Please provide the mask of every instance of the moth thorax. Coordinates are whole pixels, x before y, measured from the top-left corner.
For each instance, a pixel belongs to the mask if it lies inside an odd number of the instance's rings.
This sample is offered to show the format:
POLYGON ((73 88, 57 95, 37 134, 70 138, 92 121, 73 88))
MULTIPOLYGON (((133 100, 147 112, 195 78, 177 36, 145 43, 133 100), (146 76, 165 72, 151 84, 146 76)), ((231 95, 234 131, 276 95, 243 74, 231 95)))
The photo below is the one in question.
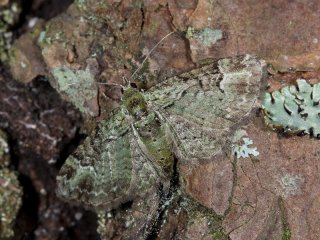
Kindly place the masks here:
POLYGON ((147 105, 145 100, 142 94, 137 90, 132 88, 129 88, 125 90, 123 94, 123 102, 125 106, 129 113, 137 119, 142 119, 140 118, 146 115, 147 115, 147 105))

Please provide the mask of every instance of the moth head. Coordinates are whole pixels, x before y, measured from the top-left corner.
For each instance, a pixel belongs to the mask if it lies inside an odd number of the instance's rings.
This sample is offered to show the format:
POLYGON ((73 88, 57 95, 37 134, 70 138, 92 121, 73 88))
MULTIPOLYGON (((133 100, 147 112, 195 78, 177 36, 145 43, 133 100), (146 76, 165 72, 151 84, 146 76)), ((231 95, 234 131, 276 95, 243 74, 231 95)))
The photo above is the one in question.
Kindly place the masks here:
POLYGON ((145 115, 146 115, 147 111, 147 105, 145 100, 143 96, 137 89, 130 87, 128 88, 124 88, 123 97, 123 102, 126 108, 130 114, 136 118, 140 118, 145 115))

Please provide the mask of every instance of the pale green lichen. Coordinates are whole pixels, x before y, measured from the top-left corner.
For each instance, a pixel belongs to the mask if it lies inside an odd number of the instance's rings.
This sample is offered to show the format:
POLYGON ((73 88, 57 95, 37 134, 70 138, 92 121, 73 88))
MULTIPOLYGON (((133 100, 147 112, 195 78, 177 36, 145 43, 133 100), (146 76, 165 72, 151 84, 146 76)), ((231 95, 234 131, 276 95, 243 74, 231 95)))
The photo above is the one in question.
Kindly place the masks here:
POLYGON ((75 0, 74 3, 78 8, 80 10, 86 10, 86 0, 75 0))
POLYGON ((46 47, 51 45, 56 42, 62 46, 65 46, 67 42, 66 35, 66 33, 62 31, 58 31, 61 29, 56 27, 53 23, 50 22, 45 25, 44 29, 36 28, 35 27, 32 31, 32 35, 35 40, 40 48, 43 50, 41 51, 46 51, 46 47))
POLYGON ((25 69, 26 68, 29 66, 25 63, 24 62, 20 62, 20 64, 21 68, 25 69))
POLYGON ((57 81, 58 87, 59 92, 65 93, 68 97, 69 101, 73 103, 80 111, 84 113, 93 115, 92 111, 87 104, 89 102, 93 99, 97 97, 97 87, 95 83, 94 75, 88 66, 85 70, 73 70, 65 66, 60 66, 62 67, 57 67, 52 70, 52 74, 57 81))
POLYGON ((106 215, 105 211, 98 211, 97 214, 98 219, 97 224, 98 222, 97 232, 98 232, 100 236, 107 236, 107 227, 106 229, 107 222, 106 215))
POLYGON ((263 100, 263 107, 265 115, 265 121, 267 124, 277 128, 283 128, 285 132, 300 132, 312 135, 318 137, 320 133, 320 116, 319 118, 320 110, 319 104, 320 96, 320 82, 312 86, 303 79, 297 79, 297 86, 293 85, 284 87, 279 91, 275 91, 271 93, 266 93, 263 100))
POLYGON ((258 152, 256 147, 253 148, 248 146, 253 144, 253 141, 249 138, 244 137, 242 139, 244 143, 242 144, 236 144, 232 145, 232 151, 233 155, 235 155, 238 159, 242 157, 242 158, 246 158, 250 156, 251 155, 255 156, 255 157, 259 155, 259 152, 258 152))
POLYGON ((3 167, 7 167, 9 164, 9 147, 7 142, 7 138, 6 134, 2 131, 0 129, 0 168, 3 167))
POLYGON ((11 2, 13 3, 8 3, 7 5, 0 7, 0 61, 3 62, 8 61, 10 56, 9 51, 11 47, 12 40, 13 36, 11 29, 17 21, 19 17, 21 11, 20 6, 15 2, 11 2))
POLYGON ((196 30, 196 29, 192 27, 188 27, 186 37, 189 39, 193 38, 196 39, 202 43, 203 45, 208 46, 215 44, 215 43, 223 38, 223 32, 219 29, 214 29, 207 27, 202 30, 196 30))
POLYGON ((15 221, 16 216, 21 205, 22 190, 20 186, 15 172, 13 172, 6 168, 0 170, 0 239, 13 237, 14 233, 12 228, 15 221))
POLYGON ((46 31, 41 31, 38 36, 37 42, 39 43, 37 44, 43 44, 45 42, 46 38, 46 31))
POLYGON ((301 193, 301 186, 304 181, 304 179, 302 176, 289 174, 288 173, 281 177, 280 184, 282 187, 284 191, 284 195, 285 197, 297 195, 301 193))
POLYGON ((8 168, 10 158, 9 157, 9 148, 7 142, 7 138, 4 132, 0 131, 0 239, 9 239, 14 236, 13 225, 15 222, 16 217, 22 202, 21 200, 22 196, 22 188, 20 187, 18 179, 16 173, 8 168))

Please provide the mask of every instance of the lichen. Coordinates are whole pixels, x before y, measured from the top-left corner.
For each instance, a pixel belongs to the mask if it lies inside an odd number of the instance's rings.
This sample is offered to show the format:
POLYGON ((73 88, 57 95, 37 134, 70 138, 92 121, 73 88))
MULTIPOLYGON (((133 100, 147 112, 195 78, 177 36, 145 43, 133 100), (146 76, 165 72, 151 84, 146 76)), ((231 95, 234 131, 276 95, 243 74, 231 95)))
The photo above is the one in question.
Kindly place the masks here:
POLYGON ((282 178, 281 176, 280 184, 282 187, 284 191, 284 197, 293 196, 301 193, 301 186, 304 181, 304 179, 302 176, 290 174, 286 173, 282 178))
POLYGON ((97 97, 97 87, 95 83, 94 76, 89 67, 84 70, 73 70, 65 66, 61 66, 53 69, 52 73, 58 84, 58 91, 66 94, 70 102, 71 102, 82 112, 87 114, 94 115, 94 114, 88 105, 88 102, 92 101, 93 99, 97 97))
POLYGON ((97 231, 101 237, 103 236, 107 236, 107 230, 106 226, 107 224, 105 211, 98 211, 97 214, 98 219, 97 223, 98 223, 97 231))
POLYGON ((7 167, 9 164, 9 147, 7 141, 7 137, 5 133, 4 132, 0 130, 0 167, 7 167))
POLYGON ((211 210, 204 207, 188 198, 185 197, 181 203, 180 202, 181 207, 187 211, 188 212, 187 229, 191 229, 193 225, 197 228, 199 228, 204 225, 207 225, 208 227, 207 231, 203 232, 202 240, 203 239, 223 240, 227 240, 228 236, 225 232, 222 226, 222 223, 224 219, 223 216, 220 216, 215 213, 211 210))
POLYGON ((8 168, 9 164, 9 150, 5 133, 0 130, 0 239, 7 239, 11 238, 14 234, 13 227, 19 209, 21 205, 22 192, 22 188, 20 187, 18 179, 16 173, 8 168))
POLYGON ((223 38, 223 32, 219 29, 212 29, 208 27, 207 27, 202 30, 196 30, 196 29, 192 27, 188 27, 186 36, 188 39, 192 38, 196 39, 201 42, 204 46, 209 46, 215 44, 215 43, 223 38))
POLYGON ((75 0, 75 4, 80 10, 85 9, 85 2, 87 1, 83 0, 75 0))
POLYGON ((13 39, 12 27, 16 24, 19 17, 21 11, 20 7, 17 2, 12 2, 8 3, 4 6, 0 6, 0 60, 1 62, 5 62, 9 60, 9 49, 11 48, 11 44, 13 39))
POLYGON ((242 158, 246 158, 250 156, 251 155, 255 156, 255 157, 259 155, 259 152, 258 152, 256 147, 253 148, 248 146, 253 144, 253 141, 249 138, 245 137, 241 139, 245 142, 242 144, 236 144, 232 145, 232 151, 233 155, 235 155, 238 159, 242 157, 242 158))
POLYGON ((320 94, 320 83, 314 84, 313 86, 303 79, 297 79, 297 86, 293 85, 284 87, 279 91, 275 91, 271 93, 265 93, 262 104, 265 116, 265 120, 266 124, 276 128, 282 128, 284 132, 303 133, 312 135, 316 137, 320 136, 320 116, 319 118, 320 110, 319 106, 320 94))

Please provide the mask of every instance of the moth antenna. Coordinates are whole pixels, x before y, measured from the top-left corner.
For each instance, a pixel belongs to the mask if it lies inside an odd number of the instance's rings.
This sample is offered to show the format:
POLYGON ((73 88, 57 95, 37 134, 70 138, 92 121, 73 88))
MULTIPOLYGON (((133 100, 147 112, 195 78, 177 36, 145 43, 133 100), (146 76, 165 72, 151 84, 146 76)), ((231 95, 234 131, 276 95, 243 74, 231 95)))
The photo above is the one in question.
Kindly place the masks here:
POLYGON ((174 33, 176 32, 174 31, 172 31, 166 35, 160 40, 159 41, 148 53, 142 62, 140 66, 140 67, 137 68, 133 73, 130 78, 132 79, 137 73, 139 71, 140 71, 143 66, 145 62, 149 57, 154 50, 158 47, 161 42, 174 33))
MULTIPOLYGON (((158 42, 148 53, 142 62, 140 66, 140 67, 137 68, 130 77, 131 80, 135 75, 136 75, 138 71, 140 71, 146 61, 152 53, 159 45, 159 44, 167 38, 174 33, 176 32, 174 31, 172 31, 166 35, 161 39, 158 42)), ((122 85, 114 83, 108 83, 96 82, 96 84, 104 85, 115 86, 123 87, 122 85)), ((128 86, 130 84, 130 80, 127 77, 123 76, 123 80, 125 84, 125 86, 128 86)))
POLYGON ((108 83, 98 82, 94 82, 99 85, 104 85, 115 86, 124 87, 120 84, 114 83, 108 83))
MULTIPOLYGON (((106 82, 108 83, 100 82, 94 82, 99 85, 103 85, 116 86, 123 87, 123 85, 115 83, 110 83, 106 82)), ((123 76, 123 80, 126 86, 127 85, 131 82, 126 78, 128 77, 123 76)))
MULTIPOLYGON (((113 86, 120 87, 123 91, 123 86, 121 84, 113 83, 108 83, 98 82, 94 82, 98 85, 102 85, 113 86)), ((103 94, 105 98, 106 98, 105 94, 103 94)))

